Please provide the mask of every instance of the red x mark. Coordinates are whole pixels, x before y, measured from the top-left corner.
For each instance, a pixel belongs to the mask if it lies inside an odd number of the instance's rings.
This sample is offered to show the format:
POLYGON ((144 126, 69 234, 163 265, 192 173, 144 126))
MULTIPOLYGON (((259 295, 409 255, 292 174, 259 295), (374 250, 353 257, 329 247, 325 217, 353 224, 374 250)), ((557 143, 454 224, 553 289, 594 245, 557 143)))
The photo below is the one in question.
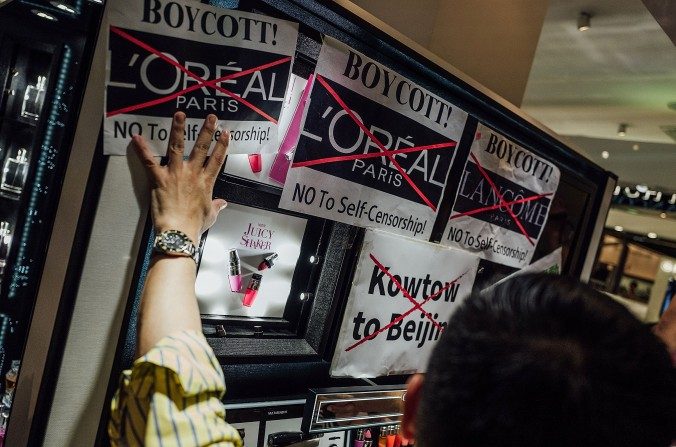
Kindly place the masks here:
MULTIPOLYGON (((482 175, 487 181, 499 200, 499 203, 494 207, 505 207, 507 211, 523 235, 524 235, 531 245, 535 246, 535 244, 531 237, 529 236, 524 227, 509 205, 511 203, 506 202, 493 181, 479 162, 475 155, 470 152, 470 155, 482 175)), ((541 197, 533 196, 528 200, 534 200, 541 197)), ((520 201, 516 201, 511 204, 520 203, 526 199, 520 201)))
POLYGON ((197 84, 182 90, 160 98, 142 103, 122 108, 114 111, 108 112, 106 116, 109 117, 128 112, 149 107, 169 101, 177 97, 198 89, 204 87, 209 87, 219 91, 231 97, 249 108, 276 125, 278 121, 248 101, 236 94, 218 85, 218 83, 247 75, 256 71, 261 71, 268 68, 285 63, 291 60, 291 57, 287 57, 265 64, 242 71, 238 72, 213 80, 205 80, 156 49, 116 27, 111 26, 110 31, 153 54, 165 62, 177 68, 198 82, 197 84))
POLYGON ((495 205, 488 206, 457 214, 451 216, 449 220, 452 220, 460 217, 467 216, 497 209, 508 205, 510 206, 516 204, 524 203, 535 200, 538 200, 545 197, 551 196, 554 193, 546 193, 512 201, 505 203, 499 203, 495 205))
POLYGON ((376 337, 381 333, 387 330, 401 321, 416 310, 420 310, 438 328, 443 332, 443 328, 438 322, 432 318, 430 313, 424 311, 423 306, 433 299, 440 295, 446 290, 452 286, 468 272, 466 271, 435 293, 428 296, 420 303, 417 302, 390 273, 371 253, 370 258, 381 271, 387 275, 402 293, 413 305, 412 307, 383 327, 369 335, 365 336, 344 350, 347 352, 376 337))
POLYGON ((436 211, 436 207, 415 184, 395 159, 394 155, 401 153, 415 152, 425 150, 438 149, 455 146, 457 142, 452 142, 394 150, 388 150, 367 128, 356 116, 342 99, 321 75, 316 75, 316 78, 347 114, 361 129, 367 136, 378 148, 382 152, 345 156, 331 157, 303 162, 293 163, 292 167, 297 167, 350 160, 386 156, 417 194, 432 210, 436 211))

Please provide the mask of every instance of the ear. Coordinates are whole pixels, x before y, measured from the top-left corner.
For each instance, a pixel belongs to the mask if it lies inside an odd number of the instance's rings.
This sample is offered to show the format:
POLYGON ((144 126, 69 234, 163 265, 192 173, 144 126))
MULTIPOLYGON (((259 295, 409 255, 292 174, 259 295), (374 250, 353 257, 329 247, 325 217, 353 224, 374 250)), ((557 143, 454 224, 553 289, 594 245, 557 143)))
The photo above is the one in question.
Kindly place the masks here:
POLYGON ((407 383, 407 390, 404 402, 404 412, 402 422, 402 433, 405 438, 410 439, 414 439, 416 430, 416 420, 424 379, 424 374, 415 374, 410 377, 407 383))

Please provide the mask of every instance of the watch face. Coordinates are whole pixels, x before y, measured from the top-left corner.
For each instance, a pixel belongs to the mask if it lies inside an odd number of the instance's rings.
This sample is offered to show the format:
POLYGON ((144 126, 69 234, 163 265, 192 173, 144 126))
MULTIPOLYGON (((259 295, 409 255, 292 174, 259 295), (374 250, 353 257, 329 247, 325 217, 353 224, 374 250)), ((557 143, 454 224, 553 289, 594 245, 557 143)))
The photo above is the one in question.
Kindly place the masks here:
POLYGON ((179 251, 184 248, 187 244, 186 238, 178 233, 164 233, 163 236, 162 241, 166 246, 168 250, 173 251, 179 251))

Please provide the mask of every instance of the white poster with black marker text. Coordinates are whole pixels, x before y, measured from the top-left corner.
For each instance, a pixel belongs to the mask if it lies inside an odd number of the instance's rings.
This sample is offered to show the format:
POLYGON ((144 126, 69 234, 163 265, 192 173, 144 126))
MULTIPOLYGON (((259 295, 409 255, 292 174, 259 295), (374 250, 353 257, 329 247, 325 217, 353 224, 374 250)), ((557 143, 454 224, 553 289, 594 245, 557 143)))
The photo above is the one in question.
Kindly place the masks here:
POLYGON ((363 378, 397 374, 424 372, 427 361, 434 345, 447 325, 450 316, 470 293, 476 276, 479 258, 467 252, 374 230, 367 230, 343 318, 330 372, 335 377, 345 376, 363 378))
POLYGON ((450 218, 441 241, 445 245, 462 248, 491 261, 513 267, 522 268, 530 263, 550 210, 560 179, 560 171, 555 165, 480 123, 463 172, 450 218))
POLYGON ((376 228, 424 240, 429 239, 450 170, 468 114, 446 100, 377 62, 333 39, 326 38, 320 52, 314 81, 305 113, 302 131, 284 187, 280 207, 354 225, 376 228))
MULTIPOLYGON (((211 112, 222 120, 222 125, 231 131, 230 154, 275 152, 278 146, 277 129, 298 37, 298 24, 267 16, 220 8, 185 0, 111 0, 108 9, 109 29, 106 68, 106 85, 104 131, 104 154, 125 155, 130 136, 140 133, 148 140, 152 149, 159 155, 165 154, 173 112, 179 110, 186 112, 186 151, 191 149, 205 116, 211 112)), ((214 140, 221 134, 217 131, 214 140)))

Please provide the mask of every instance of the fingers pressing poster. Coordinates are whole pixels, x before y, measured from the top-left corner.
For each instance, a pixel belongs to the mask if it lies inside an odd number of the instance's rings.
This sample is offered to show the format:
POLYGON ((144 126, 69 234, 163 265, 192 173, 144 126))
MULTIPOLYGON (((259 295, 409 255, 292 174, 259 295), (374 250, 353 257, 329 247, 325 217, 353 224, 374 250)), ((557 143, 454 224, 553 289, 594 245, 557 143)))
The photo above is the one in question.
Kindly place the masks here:
POLYGON ((479 258, 466 252, 369 229, 366 234, 346 307, 330 372, 332 376, 366 377, 423 372, 432 348, 445 328, 449 317, 471 291, 477 271, 479 258))
POLYGON ((218 8, 196 2, 155 0, 138 1, 115 0, 110 4, 104 134, 104 153, 124 155, 131 135, 142 134, 159 155, 165 154, 172 115, 175 110, 182 110, 190 117, 186 123, 186 148, 192 147, 204 117, 209 113, 216 114, 231 132, 230 153, 274 152, 278 145, 277 128, 297 41, 298 24, 266 16, 218 8))
POLYGON ((450 167, 467 118, 467 113, 408 79, 333 39, 326 38, 319 55, 315 78, 306 112, 303 128, 284 187, 280 207, 359 226, 374 227, 420 239, 429 238, 450 167))
POLYGON ((550 162, 521 147, 498 133, 480 123, 464 169, 451 215, 441 241, 443 245, 458 247, 475 253, 485 259, 513 267, 521 268, 529 264, 547 219, 560 179, 560 170, 550 162))

